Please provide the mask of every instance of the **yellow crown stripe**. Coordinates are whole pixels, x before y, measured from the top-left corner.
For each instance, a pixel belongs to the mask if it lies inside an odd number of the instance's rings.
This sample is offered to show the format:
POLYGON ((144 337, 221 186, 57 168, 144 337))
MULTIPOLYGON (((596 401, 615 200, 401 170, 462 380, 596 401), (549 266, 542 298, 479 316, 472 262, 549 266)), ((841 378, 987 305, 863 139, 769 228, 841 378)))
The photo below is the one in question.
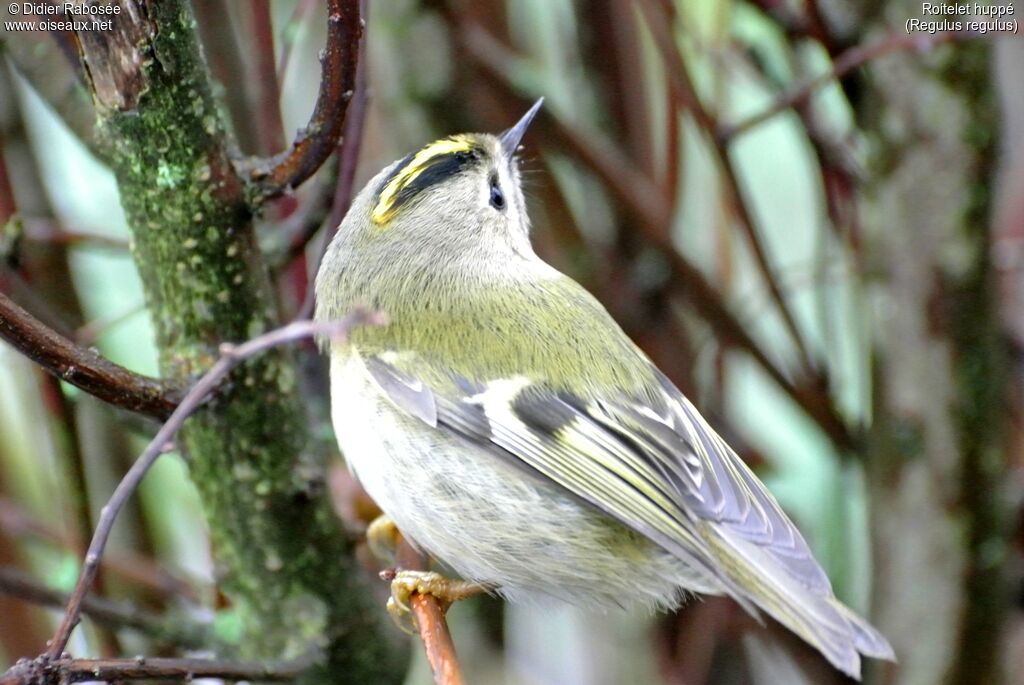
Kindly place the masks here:
POLYGON ((434 158, 459 152, 468 152, 472 150, 472 143, 467 139, 460 137, 451 137, 438 140, 422 148, 386 185, 381 191, 376 205, 371 214, 374 223, 381 224, 386 222, 390 217, 396 199, 401 190, 418 177, 434 158))

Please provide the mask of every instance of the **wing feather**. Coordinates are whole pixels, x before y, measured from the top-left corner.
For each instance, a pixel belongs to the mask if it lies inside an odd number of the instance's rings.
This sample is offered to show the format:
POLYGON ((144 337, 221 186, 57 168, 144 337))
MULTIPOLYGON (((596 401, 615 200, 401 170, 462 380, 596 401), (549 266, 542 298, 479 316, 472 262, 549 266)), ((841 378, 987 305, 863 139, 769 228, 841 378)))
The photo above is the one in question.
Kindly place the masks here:
POLYGON ((463 379, 415 355, 390 353, 367 359, 367 367, 384 395, 411 417, 479 444, 487 451, 554 484, 642 534, 721 587, 756 618, 762 608, 820 650, 845 673, 859 675, 859 652, 891 659, 892 651, 885 638, 833 597, 830 582, 796 528, 757 477, 672 384, 652 367, 657 387, 643 397, 579 398, 524 377, 482 380, 463 379))
MULTIPOLYGON (((501 448, 500 455, 517 461, 642 533, 726 585, 732 585, 715 563, 716 553, 706 540, 701 524, 727 527, 730 539, 740 538, 761 548, 800 584, 818 594, 831 593, 830 584, 802 537, 764 486, 667 379, 661 378, 662 397, 642 402, 632 398, 606 398, 587 402, 566 393, 552 391, 525 378, 497 379, 482 383, 454 377, 430 387, 415 373, 424 363, 422 359, 394 354, 367 358, 367 368, 385 395, 404 411, 432 426, 442 426, 472 440, 501 448)), ((437 368, 422 375, 438 378, 437 368)))

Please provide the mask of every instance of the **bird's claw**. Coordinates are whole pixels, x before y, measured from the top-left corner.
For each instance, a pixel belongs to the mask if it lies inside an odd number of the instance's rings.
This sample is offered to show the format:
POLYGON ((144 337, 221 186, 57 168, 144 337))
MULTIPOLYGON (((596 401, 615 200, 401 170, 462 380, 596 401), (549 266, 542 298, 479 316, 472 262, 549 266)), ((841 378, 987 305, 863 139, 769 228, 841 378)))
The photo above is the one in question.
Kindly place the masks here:
POLYGON ((449 579, 436 572, 404 570, 381 573, 383 578, 391 580, 391 596, 387 603, 387 609, 398 627, 405 632, 414 634, 418 632, 415 616, 410 609, 410 600, 414 594, 430 595, 440 603, 442 610, 446 612, 453 602, 487 591, 485 587, 468 581, 449 579))

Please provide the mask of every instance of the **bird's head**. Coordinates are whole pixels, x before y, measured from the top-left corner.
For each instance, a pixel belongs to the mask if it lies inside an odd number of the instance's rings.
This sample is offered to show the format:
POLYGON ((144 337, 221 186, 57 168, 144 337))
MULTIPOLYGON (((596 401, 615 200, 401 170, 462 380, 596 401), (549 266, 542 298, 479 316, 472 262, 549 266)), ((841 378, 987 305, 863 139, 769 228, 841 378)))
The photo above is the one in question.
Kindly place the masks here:
POLYGON ((434 141, 386 167, 369 182, 354 201, 323 261, 317 284, 318 301, 336 313, 333 303, 344 293, 375 299, 382 286, 379 277, 390 281, 384 290, 395 289, 395 281, 444 274, 458 269, 475 270, 520 256, 533 258, 529 237, 529 224, 518 169, 517 151, 527 128, 542 104, 542 98, 513 126, 500 135, 469 133, 449 136, 434 141))

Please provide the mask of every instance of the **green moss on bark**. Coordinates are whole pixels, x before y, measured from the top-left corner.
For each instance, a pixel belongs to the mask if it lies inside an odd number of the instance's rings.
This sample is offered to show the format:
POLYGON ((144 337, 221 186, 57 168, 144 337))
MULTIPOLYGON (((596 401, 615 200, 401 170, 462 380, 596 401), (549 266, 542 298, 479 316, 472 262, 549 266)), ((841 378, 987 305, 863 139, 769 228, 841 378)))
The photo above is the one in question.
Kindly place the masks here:
POLYGON ((954 410, 962 459, 960 503, 965 524, 968 561, 964 582, 965 610, 960 628, 960 645, 948 683, 1002 682, 1000 645, 1011 593, 1004 568, 1009 548, 1009 506, 1001 491, 1006 469, 1004 458, 1008 365, 1002 334, 991 258, 992 196, 990 188, 995 182, 998 104, 991 74, 991 46, 984 43, 963 46, 942 75, 962 95, 970 116, 962 132, 963 143, 974 153, 975 163, 963 218, 964 238, 973 249, 970 264, 952 284, 951 330, 956 364, 957 401, 954 410))
MULTIPOLYGON (((297 397, 293 365, 286 351, 276 350, 242 366, 232 377, 229 388, 188 421, 183 437, 194 480, 202 497, 226 589, 246 627, 239 654, 266 659, 294 657, 317 645, 327 650, 327 665, 310 676, 321 682, 396 683, 404 671, 404 660, 379 628, 381 612, 358 580, 349 542, 329 504, 320 463, 304 455, 306 423, 297 397)), ((139 68, 145 85, 131 111, 102 110, 100 136, 118 180, 122 200, 133 234, 133 249, 155 326, 163 373, 174 378, 189 378, 205 370, 216 356, 220 341, 243 341, 274 325, 275 318, 267 275, 253 237, 245 189, 230 163, 222 121, 211 96, 207 71, 199 54, 193 17, 187 2, 165 0, 147 5, 154 31, 139 68)))

